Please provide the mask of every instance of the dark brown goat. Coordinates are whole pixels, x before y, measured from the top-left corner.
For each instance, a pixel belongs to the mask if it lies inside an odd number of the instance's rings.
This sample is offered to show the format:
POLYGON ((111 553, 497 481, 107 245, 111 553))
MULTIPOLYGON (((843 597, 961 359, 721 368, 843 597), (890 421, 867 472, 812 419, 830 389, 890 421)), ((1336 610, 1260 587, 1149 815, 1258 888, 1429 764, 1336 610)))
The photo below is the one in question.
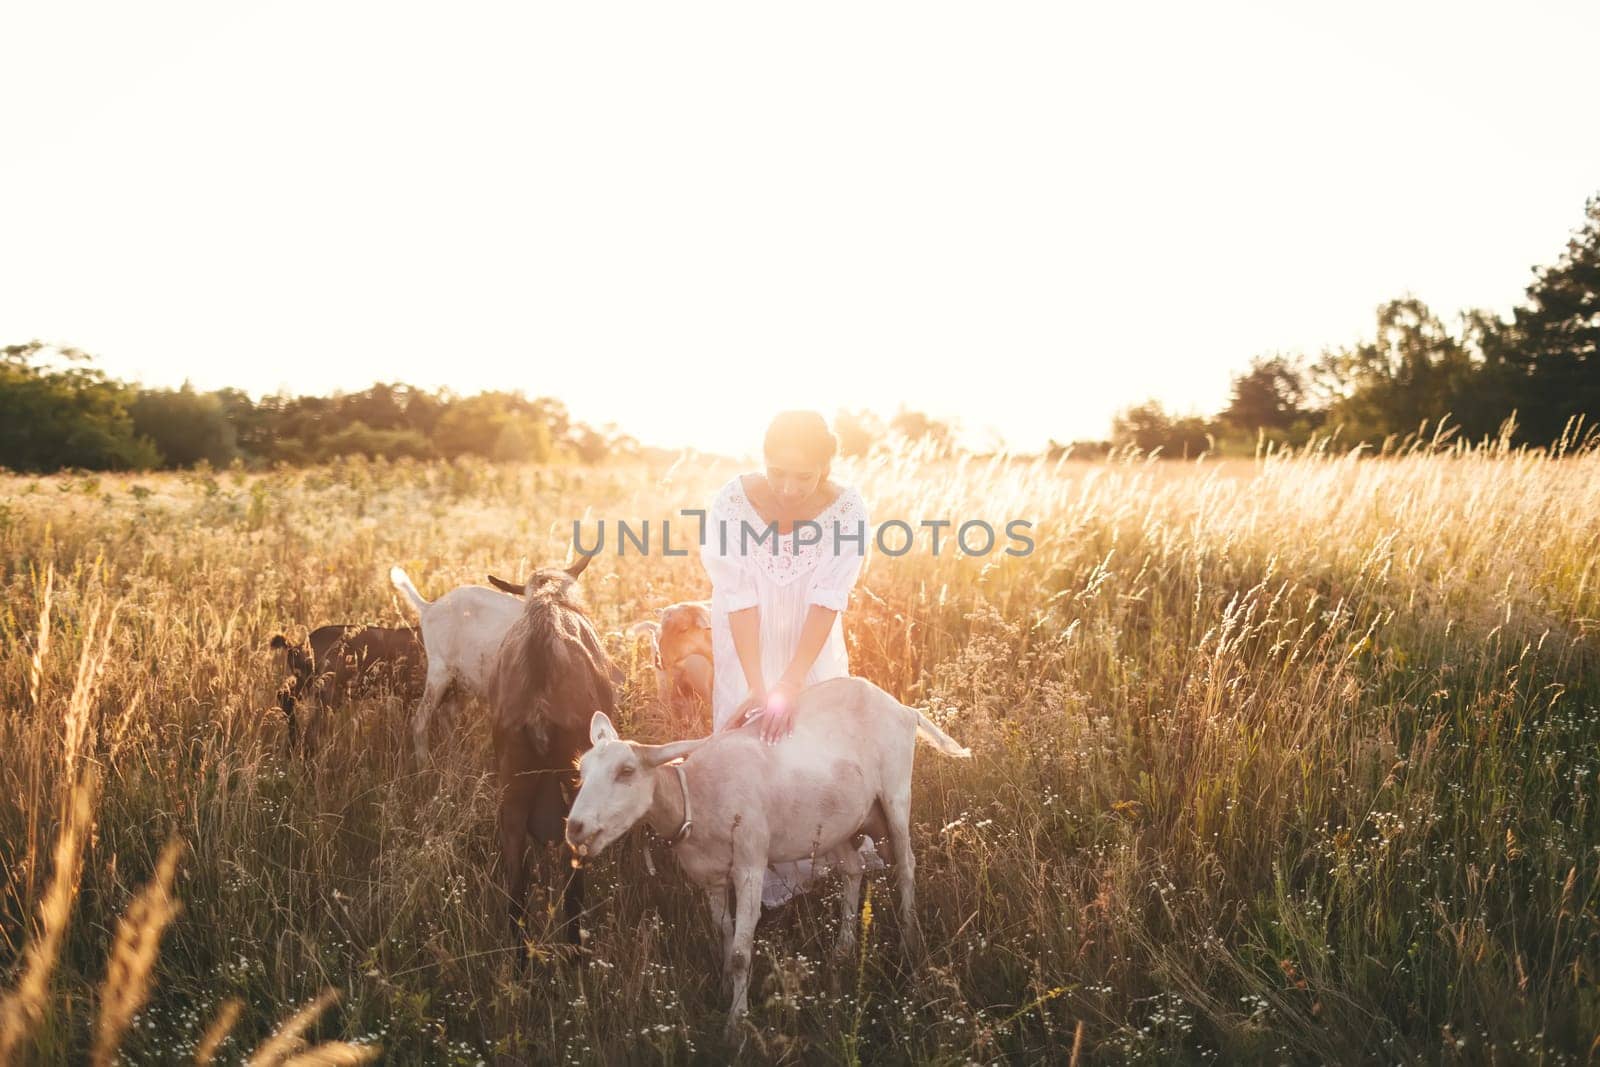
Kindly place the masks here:
POLYGON ((407 700, 415 700, 423 688, 425 663, 423 647, 417 627, 382 627, 336 624, 314 629, 303 644, 291 645, 282 633, 274 636, 269 646, 284 651, 291 677, 279 691, 279 705, 286 716, 291 747, 299 742, 299 727, 295 708, 308 699, 325 708, 346 704, 354 696, 387 686, 407 700))
MULTIPOLYGON (((498 815, 502 868, 512 934, 519 947, 518 962, 525 960, 525 901, 529 884, 529 848, 533 840, 564 848, 565 819, 577 784, 576 761, 589 746, 589 721, 596 709, 611 714, 616 705, 610 661, 572 586, 591 558, 584 555, 566 569, 540 568, 519 591, 525 598, 524 611, 509 628, 499 654, 492 733, 499 781, 498 815)), ((565 933, 569 942, 578 943, 583 889, 581 870, 560 864, 567 881, 563 892, 565 933)))
MULTIPOLYGON (((637 622, 627 629, 629 636, 647 636, 650 642, 659 705, 673 714, 675 725, 688 733, 706 733, 709 728, 714 673, 711 637, 710 601, 685 601, 658 609, 657 619, 637 622)), ((488 573, 489 584, 504 592, 521 596, 524 586, 488 573)), ((614 684, 621 686, 626 678, 619 669, 612 667, 611 677, 614 684)))

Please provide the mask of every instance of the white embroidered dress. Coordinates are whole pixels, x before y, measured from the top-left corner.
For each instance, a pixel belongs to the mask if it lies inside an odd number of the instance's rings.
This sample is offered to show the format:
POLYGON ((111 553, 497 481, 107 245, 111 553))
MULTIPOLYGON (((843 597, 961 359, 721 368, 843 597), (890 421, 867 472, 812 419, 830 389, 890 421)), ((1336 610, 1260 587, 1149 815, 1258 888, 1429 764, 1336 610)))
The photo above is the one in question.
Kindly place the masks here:
MULTIPOLYGON (((815 603, 838 611, 825 644, 804 679, 803 687, 850 674, 841 616, 861 568, 872 533, 865 504, 854 487, 842 486, 835 500, 808 523, 798 521, 787 535, 776 536, 748 499, 738 475, 720 488, 707 512, 701 558, 712 583, 713 729, 721 729, 749 692, 730 628, 729 613, 752 607, 758 608, 761 669, 765 683, 774 685, 792 661, 810 606, 815 603)), ((811 861, 803 860, 769 868, 763 888, 763 903, 770 907, 787 900, 811 878, 811 861)), ((875 866, 882 864, 869 844, 864 850, 875 866)))

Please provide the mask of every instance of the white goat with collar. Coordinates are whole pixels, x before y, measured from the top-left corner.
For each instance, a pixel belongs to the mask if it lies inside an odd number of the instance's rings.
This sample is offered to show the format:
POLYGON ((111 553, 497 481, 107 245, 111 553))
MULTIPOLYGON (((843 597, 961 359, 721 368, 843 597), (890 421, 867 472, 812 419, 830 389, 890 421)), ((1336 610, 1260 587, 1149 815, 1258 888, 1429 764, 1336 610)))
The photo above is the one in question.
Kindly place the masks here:
POLYGON ((759 916, 763 875, 770 863, 808 858, 842 868, 846 879, 837 951, 848 952, 856 945, 862 861, 858 848, 863 833, 888 848, 897 876, 902 934, 906 948, 919 957, 923 950, 914 907, 914 857, 910 840, 910 799, 915 741, 920 736, 945 755, 967 757, 971 754, 915 709, 908 708, 866 679, 849 677, 826 680, 797 694, 793 734, 775 746, 760 742, 758 721, 695 740, 650 746, 620 739, 608 716, 597 711, 591 721, 591 749, 580 759, 581 782, 566 824, 566 840, 579 857, 597 855, 641 820, 669 841, 686 876, 706 891, 712 917, 724 937, 724 985, 731 983, 730 1034, 747 1008, 754 929, 759 916))

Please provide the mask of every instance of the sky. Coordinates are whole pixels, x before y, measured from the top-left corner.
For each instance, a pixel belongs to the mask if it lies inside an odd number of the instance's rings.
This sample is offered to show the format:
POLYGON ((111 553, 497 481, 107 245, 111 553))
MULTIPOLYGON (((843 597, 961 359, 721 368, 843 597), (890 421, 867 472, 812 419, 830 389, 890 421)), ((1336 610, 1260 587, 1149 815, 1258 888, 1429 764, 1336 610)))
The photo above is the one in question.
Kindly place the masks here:
POLYGON ((1600 4, 1345 3, 1334 5, 967 3, 226 4, 5 4, 0 20, 0 344, 38 339, 89 350, 112 375, 149 384, 320 393, 394 380, 466 393, 500 387, 560 398, 584 422, 613 423, 646 443, 754 454, 768 418, 782 408, 918 410, 958 422, 968 440, 1020 448, 1105 435, 1114 411, 1151 397, 1180 412, 1215 412, 1251 356, 1348 344, 1369 333, 1379 303, 1411 292, 1448 319, 1469 306, 1510 312, 1537 265, 1555 260, 1600 184, 1593 87, 1600 4))

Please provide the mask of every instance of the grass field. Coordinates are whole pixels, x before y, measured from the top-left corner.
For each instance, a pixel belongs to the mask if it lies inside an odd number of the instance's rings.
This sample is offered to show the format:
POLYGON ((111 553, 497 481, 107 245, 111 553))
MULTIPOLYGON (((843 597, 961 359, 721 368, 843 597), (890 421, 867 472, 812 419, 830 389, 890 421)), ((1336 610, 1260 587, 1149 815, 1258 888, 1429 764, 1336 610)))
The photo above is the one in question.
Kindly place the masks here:
MULTIPOLYGON (((1589 1062, 1600 1034, 1600 796, 1600 451, 1547 458, 1487 447, 1364 460, 1315 452, 1250 462, 934 463, 909 452, 841 466, 836 476, 859 485, 875 519, 1031 520, 1036 549, 1026 557, 910 554, 870 557, 846 618, 853 670, 931 713, 976 754, 969 763, 920 752, 912 807, 927 965, 904 962, 883 876, 872 882, 870 925, 859 957, 832 961, 832 886, 761 927, 743 1057, 790 1062, 1589 1062)), ((0 1060, 169 1062, 192 1057, 221 1013, 238 1012, 217 1057, 235 1063, 326 989, 340 997, 305 1014, 305 1040, 381 1045, 384 1063, 726 1061, 711 927, 701 901, 663 856, 652 878, 633 839, 590 867, 591 955, 514 976, 494 874, 494 789, 483 709, 468 713, 425 771, 412 765, 404 703, 377 698, 329 719, 308 758, 288 758, 269 637, 337 620, 397 623, 406 618, 385 574, 403 564, 425 595, 564 557, 574 517, 658 520, 703 503, 733 468, 535 468, 349 463, 297 473, 0 477, 0 969, 0 1060)), ((582 581, 591 612, 630 676, 622 732, 652 741, 700 731, 651 707, 649 666, 617 633, 660 603, 708 594, 697 559, 609 554, 582 581)), ((360 1049, 327 1047, 320 1062, 357 1062, 360 1049)))

